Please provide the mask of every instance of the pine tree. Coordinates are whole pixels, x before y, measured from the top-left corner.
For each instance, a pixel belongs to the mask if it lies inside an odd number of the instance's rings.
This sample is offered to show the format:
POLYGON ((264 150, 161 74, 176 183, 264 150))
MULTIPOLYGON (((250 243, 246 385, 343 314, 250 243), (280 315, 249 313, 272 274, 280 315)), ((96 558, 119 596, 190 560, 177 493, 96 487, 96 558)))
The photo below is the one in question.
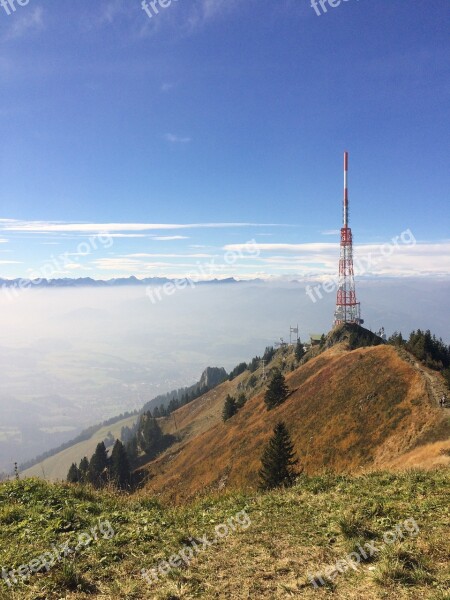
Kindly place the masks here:
POLYGON ((130 481, 130 466, 127 454, 124 446, 122 442, 118 440, 116 440, 111 454, 110 469, 111 478, 118 488, 123 489, 129 487, 130 481))
POLYGON ((447 385, 450 391, 450 368, 448 368, 443 371, 442 372, 443 375, 447 385))
POLYGON ((222 415, 223 421, 226 421, 236 414, 237 412, 236 400, 231 396, 227 395, 224 405, 222 415))
POLYGON ((275 355, 275 350, 273 346, 268 346, 266 348, 262 358, 266 363, 266 365, 270 363, 275 355))
POLYGON ((80 482, 80 473, 78 468, 76 464, 72 463, 71 467, 69 469, 67 476, 67 482, 72 483, 76 483, 80 482))
POLYGON ((273 431, 273 435, 269 441, 263 452, 261 459, 262 466, 259 473, 260 481, 260 488, 264 490, 272 489, 278 487, 288 487, 292 485, 298 475, 294 468, 298 461, 295 457, 294 447, 291 440, 288 430, 283 422, 279 422, 275 427, 273 431))
POLYGON ((89 459, 88 461, 87 457, 83 457, 83 458, 80 462, 79 466, 80 480, 82 482, 86 482, 88 477, 89 463, 89 459))
POLYGON ((300 338, 299 338, 296 345, 295 353, 295 357, 297 361, 300 361, 304 355, 305 352, 303 344, 301 342, 300 338))
POLYGON ((236 404, 237 411, 238 410, 240 410, 245 404, 247 400, 247 399, 244 393, 240 393, 240 394, 237 399, 236 404))
POLYGON ((102 442, 97 445, 96 450, 90 461, 88 473, 88 479, 95 487, 100 487, 105 484, 107 479, 108 459, 107 452, 104 443, 102 442))
POLYGON ((139 453, 138 444, 136 434, 128 442, 126 446, 126 450, 130 466, 130 470, 137 466, 137 461, 139 453))
POLYGON ((405 343, 401 332, 399 332, 395 331, 388 339, 388 343, 397 346, 403 346, 405 343))
POLYGON ((288 389, 286 384, 285 379, 281 371, 277 370, 273 375, 264 398, 268 411, 280 405, 285 402, 288 396, 288 389))
POLYGON ((156 419, 152 417, 149 413, 142 415, 139 424, 137 436, 138 447, 149 457, 153 458, 159 452, 162 450, 164 443, 164 437, 161 429, 156 419))
POLYGON ((170 414, 178 409, 180 405, 178 399, 173 398, 169 403, 168 408, 168 413, 170 414))

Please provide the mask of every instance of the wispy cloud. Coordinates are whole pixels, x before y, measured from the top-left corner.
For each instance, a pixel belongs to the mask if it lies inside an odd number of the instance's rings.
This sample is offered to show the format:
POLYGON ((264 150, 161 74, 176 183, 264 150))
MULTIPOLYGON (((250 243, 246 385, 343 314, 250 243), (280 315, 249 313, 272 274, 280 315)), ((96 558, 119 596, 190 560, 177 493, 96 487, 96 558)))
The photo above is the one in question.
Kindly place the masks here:
POLYGON ((192 33, 199 28, 211 21, 220 18, 242 6, 241 0, 198 0, 192 3, 188 17, 186 20, 186 25, 188 32, 192 33))
POLYGON ((146 238, 153 237, 147 234, 133 233, 109 233, 110 238, 146 238))
POLYGON ((141 261, 137 260, 119 257, 120 258, 103 258, 95 260, 93 263, 99 270, 106 270, 123 271, 131 274, 142 273, 142 267, 144 266, 141 261))
POLYGON ((192 141, 190 137, 185 137, 177 135, 171 133, 167 133, 166 135, 165 133, 164 139, 170 143, 177 144, 186 144, 191 142, 192 141))
POLYGON ((40 6, 33 8, 29 7, 15 12, 12 18, 8 22, 11 24, 3 39, 6 40, 11 40, 20 38, 33 32, 39 31, 44 28, 43 12, 43 8, 40 6))
POLYGON ((152 236, 152 239, 158 241, 171 241, 189 239, 189 237, 187 236, 178 235, 174 235, 172 236, 152 236))
POLYGON ((99 24, 110 24, 114 22, 117 17, 124 13, 124 5, 122 0, 110 0, 105 4, 103 4, 100 11, 99 20, 99 24))
POLYGON ((175 88, 177 84, 175 83, 168 82, 164 82, 161 86, 160 90, 162 91, 160 92, 166 93, 170 91, 175 88))
POLYGON ((0 224, 0 230, 6 232, 39 233, 43 234, 54 233, 68 233, 91 234, 108 233, 113 236, 120 237, 136 235, 140 232, 151 231, 156 231, 194 229, 209 229, 255 227, 274 227, 278 225, 274 224, 229 222, 219 223, 190 223, 186 224, 174 223, 157 224, 153 223, 80 223, 58 222, 36 221, 7 221, 0 224))
POLYGON ((301 243, 297 244, 279 243, 251 243, 227 244, 222 248, 226 251, 247 252, 253 249, 261 251, 280 251, 301 253, 302 252, 317 252, 322 253, 339 248, 339 244, 329 243, 301 243))
MULTIPOLYGON (((414 244, 400 244, 395 247, 389 242, 382 244, 357 244, 354 249, 355 269, 360 271, 359 275, 400 277, 411 276, 450 276, 450 240, 445 240, 438 243, 423 242, 414 244)), ((243 253, 258 250, 261 254, 256 260, 268 268, 306 275, 328 276, 336 273, 338 264, 339 252, 339 243, 271 244, 245 244, 230 244, 223 247, 223 251, 231 251, 243 253)))
POLYGON ((184 254, 178 254, 148 253, 134 253, 125 256, 122 258, 180 258, 184 259, 189 258, 212 258, 218 255, 204 253, 184 254))
POLYGON ((123 0, 102 0, 102 1, 91 4, 88 11, 81 13, 80 18, 81 26, 84 31, 88 31, 100 29, 111 26, 116 23, 119 19, 129 24, 133 22, 133 17, 134 11, 129 11, 129 5, 123 0))

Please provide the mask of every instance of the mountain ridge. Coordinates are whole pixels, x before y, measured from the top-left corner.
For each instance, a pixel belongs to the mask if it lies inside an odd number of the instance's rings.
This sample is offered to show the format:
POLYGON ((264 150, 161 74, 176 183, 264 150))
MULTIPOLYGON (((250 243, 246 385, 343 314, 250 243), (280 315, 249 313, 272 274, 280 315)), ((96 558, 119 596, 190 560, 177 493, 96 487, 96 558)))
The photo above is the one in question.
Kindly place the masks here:
MULTIPOLYGON (((377 345, 350 349, 348 340, 343 340, 328 348, 316 350, 317 354, 293 369, 293 349, 279 350, 270 368, 284 368, 290 393, 287 401, 272 411, 267 411, 264 402, 264 385, 251 397, 240 411, 225 423, 221 421, 220 410, 226 395, 248 389, 251 374, 246 372, 238 377, 230 389, 230 381, 217 387, 214 395, 205 396, 174 412, 179 428, 180 442, 146 465, 147 492, 175 502, 188 501, 206 489, 216 492, 225 489, 254 489, 257 485, 261 454, 276 422, 281 419, 287 424, 302 466, 310 476, 331 468, 336 473, 356 473, 387 468, 401 468, 401 456, 408 456, 408 467, 431 464, 450 465, 450 428, 449 411, 442 411, 430 395, 425 376, 400 355, 396 348, 381 341, 377 345), (207 427, 200 428, 196 435, 191 435, 192 421, 199 421, 206 410, 215 415, 207 427)), ((442 375, 427 369, 429 376, 440 381, 442 375)), ((165 423, 165 430, 174 433, 172 420, 165 423)), ((258 371, 252 375, 263 376, 258 371)))
MULTIPOLYGON (((140 279, 134 276, 123 278, 114 278, 105 280, 86 277, 74 278, 34 279, 20 278, 8 279, 0 278, 0 287, 4 289, 54 288, 95 287, 136 286, 161 286, 165 284, 174 284, 181 279, 161 277, 150 277, 140 279)), ((222 279, 216 278, 209 280, 196 281, 194 285, 234 284, 244 283, 249 281, 254 282, 261 282, 261 279, 243 280, 239 280, 232 277, 222 279)))

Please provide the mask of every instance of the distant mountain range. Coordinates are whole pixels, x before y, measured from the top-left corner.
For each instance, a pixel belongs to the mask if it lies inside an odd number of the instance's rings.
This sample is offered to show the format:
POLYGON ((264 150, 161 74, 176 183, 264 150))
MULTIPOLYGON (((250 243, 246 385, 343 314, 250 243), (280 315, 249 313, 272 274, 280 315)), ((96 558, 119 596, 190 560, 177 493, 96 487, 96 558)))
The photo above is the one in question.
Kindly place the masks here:
MULTIPOLYGON (((177 281, 177 279, 173 279, 161 277, 152 277, 139 279, 134 276, 124 278, 115 278, 108 280, 99 280, 88 277, 82 278, 37 279, 23 279, 19 278, 10 280, 0 278, 0 287, 5 288, 29 288, 33 287, 46 288, 81 287, 102 287, 125 286, 145 286, 152 285, 159 286, 177 281)), ((230 278, 209 280, 196 282, 197 285, 233 284, 241 282, 232 277, 230 278)), ((255 282, 263 280, 250 280, 255 282)))

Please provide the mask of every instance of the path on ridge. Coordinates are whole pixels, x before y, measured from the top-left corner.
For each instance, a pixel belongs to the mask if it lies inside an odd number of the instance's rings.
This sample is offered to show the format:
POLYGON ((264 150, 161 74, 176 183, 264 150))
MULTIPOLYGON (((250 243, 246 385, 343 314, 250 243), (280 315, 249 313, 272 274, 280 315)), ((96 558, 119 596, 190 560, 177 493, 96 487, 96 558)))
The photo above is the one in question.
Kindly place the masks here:
POLYGON ((433 399, 437 406, 439 406, 439 402, 443 395, 447 395, 447 405, 445 409, 450 411, 450 406, 449 391, 446 386, 444 381, 441 378, 438 372, 431 371, 423 365, 409 352, 403 348, 397 348, 399 354, 403 359, 409 363, 425 378, 426 382, 427 391, 430 398, 433 399))

